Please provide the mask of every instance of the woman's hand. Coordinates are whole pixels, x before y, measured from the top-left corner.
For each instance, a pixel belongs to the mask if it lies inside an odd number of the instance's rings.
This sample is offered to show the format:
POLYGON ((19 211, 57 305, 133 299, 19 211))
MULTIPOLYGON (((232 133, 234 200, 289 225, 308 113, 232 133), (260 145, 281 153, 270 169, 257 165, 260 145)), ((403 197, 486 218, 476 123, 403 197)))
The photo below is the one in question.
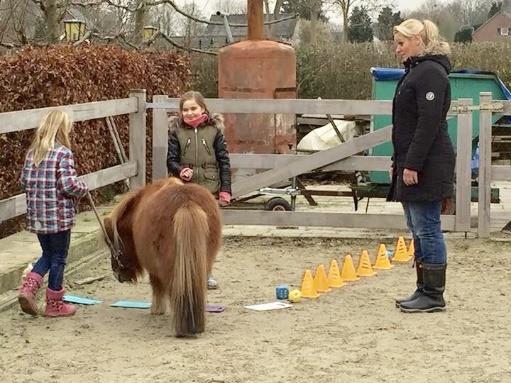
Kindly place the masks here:
POLYGON ((405 168, 403 172, 403 181, 405 184, 405 185, 409 186, 413 185, 418 184, 418 175, 417 171, 405 168))

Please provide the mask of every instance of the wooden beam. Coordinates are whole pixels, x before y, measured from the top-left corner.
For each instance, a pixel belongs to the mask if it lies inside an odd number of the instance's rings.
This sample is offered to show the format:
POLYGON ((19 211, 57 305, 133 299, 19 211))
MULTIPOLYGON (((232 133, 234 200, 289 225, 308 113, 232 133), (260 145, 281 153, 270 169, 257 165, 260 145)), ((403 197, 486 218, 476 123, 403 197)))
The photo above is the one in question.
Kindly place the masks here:
MULTIPOLYGON (((319 99, 229 99, 209 98, 205 100, 209 110, 220 113, 259 113, 296 114, 305 115, 304 118, 308 118, 312 115, 323 116, 327 114, 349 116, 363 116, 367 118, 369 116, 368 111, 373 115, 391 115, 392 111, 392 104, 391 100, 351 100, 331 99, 327 100, 319 99)), ((164 102, 160 101, 146 104, 148 108, 159 109, 167 109, 168 112, 177 112, 179 109, 179 98, 170 98, 164 102)), ((453 100, 451 104, 449 115, 457 115, 458 100, 453 100)))
POLYGON ((491 181, 511 181, 511 166, 507 165, 492 165, 491 168, 491 181))
MULTIPOLYGON (((293 161, 307 157, 310 155, 296 154, 298 155, 288 154, 242 154, 230 153, 231 167, 235 169, 272 169, 277 167, 284 166, 293 161)), ((353 156, 333 163, 321 169, 323 171, 369 171, 371 170, 386 171, 391 167, 391 156, 353 156)))
MULTIPOLYGON (((128 178, 137 174, 136 162, 129 162, 124 164, 108 168, 79 177, 82 180, 88 185, 89 190, 93 190, 128 178)), ((26 201, 25 194, 20 194, 0 201, 0 222, 26 213, 26 201)))
POLYGON ((130 97, 137 99, 137 109, 133 112, 129 114, 129 160, 137 162, 137 167, 138 173, 130 179, 130 187, 133 189, 144 186, 146 181, 146 98, 146 93, 145 89, 139 89, 130 91, 130 97))
POLYGON ((471 168, 472 146, 471 138, 472 136, 472 111, 469 110, 472 103, 472 99, 458 99, 459 106, 463 107, 467 107, 467 111, 458 115, 457 134, 456 167, 456 231, 470 231, 471 192, 471 168))
POLYGON ((503 101, 503 115, 507 116, 511 116, 511 101, 503 101))
MULTIPOLYGON (((224 99, 208 98, 206 101, 209 110, 221 113, 249 113, 304 114, 333 114, 356 115, 366 115, 369 110, 374 114, 383 115, 390 115, 392 112, 392 106, 391 101, 353 100, 327 100, 305 99, 224 99)), ((179 99, 170 99, 165 102, 154 102, 147 105, 151 108, 160 108, 169 109, 169 111, 179 111, 179 99)))
MULTIPOLYGON (((152 180, 154 181, 158 179, 167 177, 167 167, 166 163, 168 147, 168 138, 169 134, 168 125, 168 114, 166 109, 153 109, 152 150, 152 180)), ((162 103, 169 99, 168 96, 159 95, 153 97, 154 103, 162 103)))
MULTIPOLYGON (((372 214, 338 213, 298 212, 280 212, 253 210, 246 210, 222 209, 224 225, 254 225, 287 226, 326 227, 335 227, 381 229, 397 229, 402 230, 407 228, 404 215, 386 214, 372 214)), ((454 230, 454 216, 442 216, 442 228, 445 230, 454 230)))
POLYGON ((89 190, 93 190, 135 176, 138 173, 137 168, 137 162, 131 161, 124 164, 119 165, 108 168, 79 177, 81 179, 88 185, 89 190))
POLYGON ((137 106, 136 99, 132 98, 103 101, 46 108, 32 109, 12 112, 0 113, 0 134, 4 133, 20 131, 37 128, 43 116, 51 110, 61 110, 69 114, 75 122, 84 121, 118 115, 127 114, 137 111, 137 106))
MULTIPOLYGON (((491 201, 491 154, 492 132, 492 112, 489 110, 481 110, 479 116, 479 163, 478 186, 478 236, 481 238, 488 238, 490 234, 490 229, 491 219, 490 215, 491 201)), ((490 103, 492 100, 492 92, 480 92, 480 104, 485 103, 490 103)))
POLYGON ((331 164, 332 163, 361 152, 381 143, 389 140, 391 136, 391 126, 386 127, 378 130, 355 138, 334 148, 319 152, 297 160, 290 163, 284 166, 251 176, 237 182, 232 185, 233 193, 233 197, 238 197, 243 195, 273 184, 277 182, 287 180, 293 177, 331 164))

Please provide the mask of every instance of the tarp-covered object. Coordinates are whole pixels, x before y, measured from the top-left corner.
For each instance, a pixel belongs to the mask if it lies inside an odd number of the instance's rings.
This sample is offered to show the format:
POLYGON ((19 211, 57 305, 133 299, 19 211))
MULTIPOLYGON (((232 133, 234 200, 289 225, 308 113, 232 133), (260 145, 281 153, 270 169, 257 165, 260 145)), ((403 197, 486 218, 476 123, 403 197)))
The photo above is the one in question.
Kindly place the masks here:
MULTIPOLYGON (((314 130, 309 133, 298 143, 297 148, 298 151, 319 151, 328 149, 339 145, 341 141, 331 124, 329 122, 328 124, 314 130)), ((334 120, 336 126, 345 141, 351 140, 356 134, 356 124, 354 121, 334 120)))

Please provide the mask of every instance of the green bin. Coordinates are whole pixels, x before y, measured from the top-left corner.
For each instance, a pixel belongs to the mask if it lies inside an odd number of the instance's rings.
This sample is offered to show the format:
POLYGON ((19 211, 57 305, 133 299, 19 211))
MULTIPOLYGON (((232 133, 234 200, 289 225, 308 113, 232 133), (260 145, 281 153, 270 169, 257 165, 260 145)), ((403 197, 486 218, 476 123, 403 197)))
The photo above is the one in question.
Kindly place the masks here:
MULTIPOLYGON (((493 99, 503 100, 506 99, 505 88, 503 88, 499 79, 496 75, 492 74, 454 72, 449 75, 451 90, 451 99, 455 100, 463 98, 469 98, 473 100, 473 105, 479 105, 479 96, 480 92, 491 92, 493 99)), ((399 79, 404 71, 399 69, 389 68, 373 68, 371 71, 373 75, 372 94, 372 100, 392 100, 399 79)), ((370 153, 374 156, 391 156, 393 151, 391 141, 374 147, 370 153)), ((388 172, 377 171, 373 171, 369 173, 369 182, 379 184, 389 184, 389 179, 388 172)), ((377 130, 382 128, 391 124, 391 116, 374 115, 372 123, 372 130, 377 130)), ((448 130, 455 149, 457 140, 457 119, 455 115, 448 117, 448 130)), ((479 131, 479 111, 473 112, 473 129, 472 133, 473 143, 473 152, 475 152, 477 146, 479 131)), ((494 122, 502 116, 494 114, 494 122)))

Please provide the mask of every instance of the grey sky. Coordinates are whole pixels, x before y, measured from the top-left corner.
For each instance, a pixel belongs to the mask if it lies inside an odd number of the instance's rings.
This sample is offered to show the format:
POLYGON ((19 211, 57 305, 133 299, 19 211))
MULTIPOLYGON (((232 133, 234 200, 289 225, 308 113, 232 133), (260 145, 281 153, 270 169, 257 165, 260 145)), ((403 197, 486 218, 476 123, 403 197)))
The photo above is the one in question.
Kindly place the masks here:
MULTIPOLYGON (((402 11, 409 11, 415 9, 424 3, 430 0, 389 0, 389 3, 393 2, 395 4, 396 8, 402 11)), ((196 4, 201 4, 201 8, 204 15, 209 17, 210 14, 215 12, 218 10, 213 6, 218 2, 215 0, 196 0, 196 4)), ((181 5, 192 2, 192 0, 178 0, 177 3, 181 5)), ((439 2, 444 3, 448 3, 450 0, 438 0, 439 2)), ((246 2, 243 0, 238 0, 241 2, 246 2)), ((224 0, 229 2, 233 0, 231 0, 224 0)))

